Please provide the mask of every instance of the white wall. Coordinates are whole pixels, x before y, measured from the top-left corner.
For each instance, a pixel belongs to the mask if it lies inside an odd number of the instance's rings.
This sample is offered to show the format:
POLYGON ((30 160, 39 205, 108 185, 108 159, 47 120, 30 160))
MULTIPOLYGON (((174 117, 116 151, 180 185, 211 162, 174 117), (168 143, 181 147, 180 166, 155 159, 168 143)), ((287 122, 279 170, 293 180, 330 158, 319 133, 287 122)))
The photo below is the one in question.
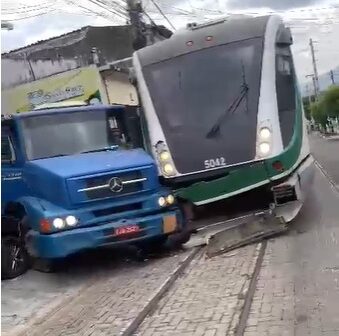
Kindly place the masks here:
MULTIPOLYGON (((34 80, 28 61, 23 59, 13 60, 14 59, 3 58, 1 61, 1 81, 2 89, 7 89, 19 84, 28 82, 34 80)), ((32 61, 30 62, 35 78, 35 80, 50 76, 51 75, 77 68, 79 65, 76 59, 64 59, 56 61, 48 60, 44 60, 32 61)))

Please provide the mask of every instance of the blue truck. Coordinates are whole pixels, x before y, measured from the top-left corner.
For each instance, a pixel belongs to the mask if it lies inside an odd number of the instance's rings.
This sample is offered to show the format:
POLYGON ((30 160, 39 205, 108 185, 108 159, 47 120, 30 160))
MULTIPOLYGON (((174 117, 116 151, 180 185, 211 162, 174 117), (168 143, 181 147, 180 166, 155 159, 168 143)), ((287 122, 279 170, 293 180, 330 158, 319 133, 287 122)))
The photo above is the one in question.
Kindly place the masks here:
POLYGON ((190 239, 185 222, 171 192, 159 184, 156 164, 150 155, 143 150, 137 114, 129 112, 122 106, 109 106, 101 105, 47 109, 12 115, 2 116, 1 148, 2 174, 1 186, 2 192, 2 274, 3 278, 12 278, 25 271, 28 266, 27 257, 31 256, 47 264, 84 250, 107 246, 117 246, 123 244, 150 245, 163 244, 170 235, 177 235, 181 244, 190 239))

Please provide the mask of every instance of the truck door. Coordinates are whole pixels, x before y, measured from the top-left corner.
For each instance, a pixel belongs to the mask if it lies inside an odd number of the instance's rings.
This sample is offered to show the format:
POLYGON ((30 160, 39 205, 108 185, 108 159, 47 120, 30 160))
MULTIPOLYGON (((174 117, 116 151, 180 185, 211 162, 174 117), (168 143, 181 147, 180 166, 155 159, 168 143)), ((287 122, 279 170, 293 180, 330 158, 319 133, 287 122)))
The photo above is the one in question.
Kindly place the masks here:
POLYGON ((23 162, 19 159, 18 150, 18 145, 15 138, 12 128, 8 127, 2 127, 1 138, 1 163, 2 167, 1 176, 1 200, 2 212, 8 202, 14 201, 25 194, 26 187, 25 186, 22 174, 23 162))

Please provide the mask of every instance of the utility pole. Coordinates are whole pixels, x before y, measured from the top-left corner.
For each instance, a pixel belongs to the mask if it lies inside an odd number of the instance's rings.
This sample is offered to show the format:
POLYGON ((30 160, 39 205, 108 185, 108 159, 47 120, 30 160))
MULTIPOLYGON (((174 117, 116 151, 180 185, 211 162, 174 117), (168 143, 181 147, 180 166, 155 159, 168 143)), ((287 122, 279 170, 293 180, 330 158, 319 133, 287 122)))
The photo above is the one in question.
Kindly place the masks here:
POLYGON ((314 47, 314 42, 311 37, 309 43, 310 46, 312 59, 313 68, 314 72, 314 80, 315 84, 316 100, 318 97, 319 91, 320 91, 318 75, 317 67, 316 63, 314 47))
POLYGON ((309 103, 309 106, 311 106, 312 101, 311 100, 311 96, 310 91, 308 83, 306 86, 306 90, 309 103))
MULTIPOLYGON (((170 30, 163 26, 158 26, 152 19, 143 9, 141 0, 127 0, 127 9, 130 19, 130 23, 132 27, 134 40, 133 45, 133 50, 138 50, 146 46, 146 45, 155 43, 157 40, 161 40, 170 38, 172 34, 170 30), (146 24, 143 19, 143 14, 148 17, 151 23, 151 26, 147 25, 146 24)), ((169 21, 165 14, 161 10, 161 14, 169 21)))
POLYGON ((133 35, 134 39, 133 44, 133 48, 134 50, 138 50, 146 46, 147 44, 147 30, 145 22, 143 21, 142 14, 143 13, 142 4, 140 0, 127 0, 127 10, 130 18, 130 22, 133 29, 133 35))
POLYGON ((330 77, 333 85, 335 85, 334 74, 332 69, 330 72, 330 77))
POLYGON ((314 101, 318 100, 317 99, 317 89, 316 85, 315 76, 312 74, 304 76, 307 78, 310 77, 312 78, 312 80, 314 91, 314 101))

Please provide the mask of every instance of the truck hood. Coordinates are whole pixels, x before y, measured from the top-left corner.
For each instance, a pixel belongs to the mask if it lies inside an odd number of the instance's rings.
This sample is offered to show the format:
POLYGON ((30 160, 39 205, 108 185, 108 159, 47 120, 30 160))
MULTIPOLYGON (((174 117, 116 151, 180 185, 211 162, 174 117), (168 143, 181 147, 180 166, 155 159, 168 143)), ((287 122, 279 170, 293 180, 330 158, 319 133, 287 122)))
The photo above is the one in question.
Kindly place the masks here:
MULTIPOLYGON (((108 179, 112 176, 122 176, 128 180, 135 178, 134 174, 147 174, 147 188, 151 189, 156 188, 158 182, 154 160, 144 151, 140 149, 135 150, 123 150, 89 153, 75 155, 35 160, 27 163, 25 170, 25 178, 32 194, 55 204, 65 207, 71 207, 76 203, 81 203, 90 200, 97 200, 101 198, 101 194, 95 195, 83 193, 79 193, 78 189, 85 188, 90 185, 102 184, 106 184, 108 179)), ((143 188, 145 185, 134 184, 130 186, 143 188)), ((127 186, 124 190, 128 191, 127 186)))
POLYGON ((144 151, 140 149, 136 149, 134 150, 123 150, 89 153, 74 155, 35 160, 30 163, 32 169, 34 167, 53 173, 53 174, 65 179, 73 177, 95 174, 98 174, 116 170, 127 169, 146 166, 155 164, 150 156, 144 151))

